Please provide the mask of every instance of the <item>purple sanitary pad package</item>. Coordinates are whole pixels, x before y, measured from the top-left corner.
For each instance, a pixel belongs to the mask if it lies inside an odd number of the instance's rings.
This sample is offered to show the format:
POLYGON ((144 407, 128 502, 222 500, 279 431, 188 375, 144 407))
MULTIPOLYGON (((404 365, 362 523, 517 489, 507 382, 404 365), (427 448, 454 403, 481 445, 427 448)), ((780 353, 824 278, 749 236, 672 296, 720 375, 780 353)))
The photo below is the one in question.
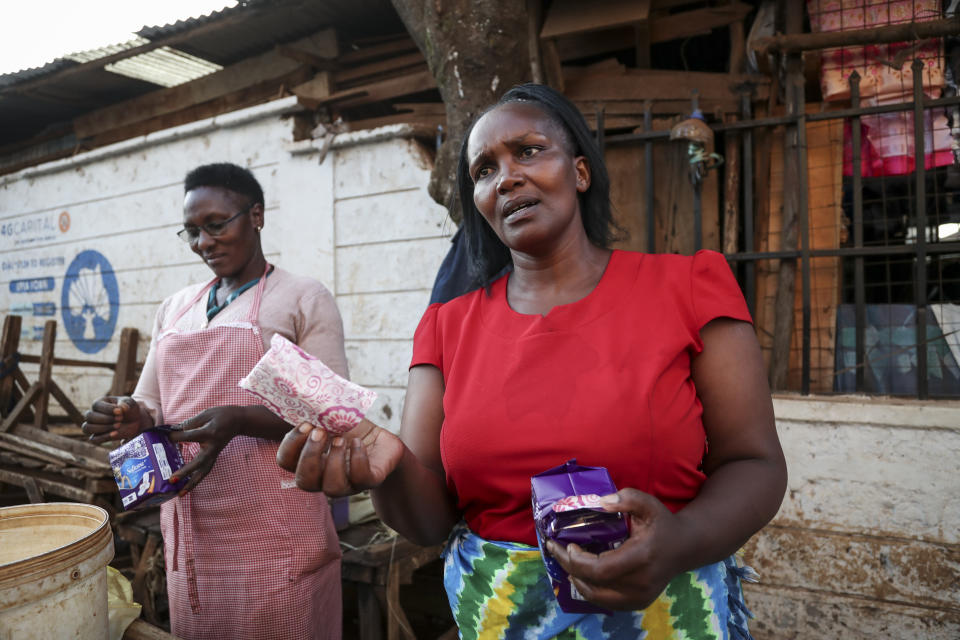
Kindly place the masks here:
POLYGON ((563 546, 573 542, 593 554, 617 548, 628 536, 628 522, 622 513, 604 511, 599 502, 599 497, 617 492, 606 468, 581 466, 573 459, 561 465, 533 476, 531 480, 533 511, 538 543, 560 607, 563 611, 573 613, 612 613, 587 601, 570 582, 568 574, 546 551, 545 544, 547 540, 553 540, 563 546))
POLYGON ((145 431, 116 449, 110 452, 109 457, 124 509, 129 510, 161 503, 175 496, 178 491, 186 485, 187 479, 183 478, 176 483, 169 482, 170 476, 184 465, 178 446, 171 442, 166 434, 173 429, 166 425, 161 425, 145 431))

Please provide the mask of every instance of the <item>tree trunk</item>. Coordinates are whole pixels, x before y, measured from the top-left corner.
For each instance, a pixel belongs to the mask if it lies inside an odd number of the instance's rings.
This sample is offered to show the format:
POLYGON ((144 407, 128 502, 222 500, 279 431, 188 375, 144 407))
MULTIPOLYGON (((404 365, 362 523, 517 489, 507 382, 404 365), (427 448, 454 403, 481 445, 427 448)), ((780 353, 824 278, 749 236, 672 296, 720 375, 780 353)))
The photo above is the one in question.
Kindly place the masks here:
POLYGON ((459 204, 454 200, 456 166, 463 133, 474 117, 497 99, 507 88, 531 80, 531 49, 529 16, 526 3, 513 0, 392 0, 392 4, 425 57, 445 105, 447 128, 430 180, 429 193, 434 200, 449 209, 451 217, 458 223, 460 219, 459 204))

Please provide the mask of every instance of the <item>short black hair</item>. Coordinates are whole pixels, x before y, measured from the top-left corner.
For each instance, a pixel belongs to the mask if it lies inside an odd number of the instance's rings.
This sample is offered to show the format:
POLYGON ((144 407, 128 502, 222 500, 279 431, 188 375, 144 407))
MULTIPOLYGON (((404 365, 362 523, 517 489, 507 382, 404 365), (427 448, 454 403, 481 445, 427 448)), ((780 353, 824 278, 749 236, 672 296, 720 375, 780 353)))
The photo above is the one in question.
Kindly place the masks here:
POLYGON ((249 170, 231 163, 213 163, 196 167, 187 174, 184 181, 184 194, 198 187, 220 187, 246 197, 249 201, 249 206, 256 204, 264 205, 264 197, 262 188, 260 184, 249 170))
POLYGON ((499 101, 482 112, 469 126, 462 140, 457 171, 457 184, 462 212, 462 225, 468 261, 474 288, 487 285, 506 268, 513 266, 510 251, 502 242, 476 208, 473 199, 474 184, 469 172, 469 161, 467 157, 467 144, 473 129, 481 117, 495 108, 508 103, 527 103, 537 107, 560 128, 573 155, 584 156, 590 171, 590 185, 586 192, 578 194, 583 225, 588 239, 599 248, 609 248, 619 236, 620 229, 613 219, 610 197, 610 180, 601 151, 582 114, 570 100, 549 86, 530 83, 513 87, 502 96, 499 101))

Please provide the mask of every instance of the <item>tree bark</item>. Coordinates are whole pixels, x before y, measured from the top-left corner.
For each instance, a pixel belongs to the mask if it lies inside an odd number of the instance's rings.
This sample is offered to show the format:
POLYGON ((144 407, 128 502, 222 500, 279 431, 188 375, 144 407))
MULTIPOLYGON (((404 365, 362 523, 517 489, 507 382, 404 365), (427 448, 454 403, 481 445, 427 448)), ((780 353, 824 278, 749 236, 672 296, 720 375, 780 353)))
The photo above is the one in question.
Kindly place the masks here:
POLYGON ((462 136, 474 117, 500 97, 504 91, 531 78, 531 48, 527 3, 507 0, 392 0, 393 5, 410 34, 425 57, 445 105, 447 129, 433 169, 428 190, 434 200, 448 209, 453 220, 459 224, 460 218, 459 204, 456 200, 455 173, 462 136))

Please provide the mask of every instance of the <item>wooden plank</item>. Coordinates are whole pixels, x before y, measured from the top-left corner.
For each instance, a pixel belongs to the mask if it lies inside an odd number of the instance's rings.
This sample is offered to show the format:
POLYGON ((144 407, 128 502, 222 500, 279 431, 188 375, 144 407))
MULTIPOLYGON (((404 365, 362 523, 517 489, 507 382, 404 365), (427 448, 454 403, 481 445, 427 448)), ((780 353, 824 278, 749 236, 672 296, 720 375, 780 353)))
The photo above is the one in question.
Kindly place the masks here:
POLYGON ((541 50, 539 33, 542 23, 543 5, 541 0, 526 0, 527 30, 528 49, 530 58, 531 81, 538 84, 543 84, 545 80, 541 50))
POLYGON ((292 45, 286 45, 280 44, 275 47, 276 52, 280 55, 310 66, 314 69, 320 71, 335 71, 341 67, 335 58, 322 57, 315 54, 292 45))
POLYGON ((692 90, 697 89, 701 99, 739 99, 738 87, 749 82, 757 84, 759 90, 770 82, 767 78, 742 74, 630 69, 625 74, 594 74, 565 78, 565 95, 572 100, 587 101, 627 100, 641 102, 647 100, 689 100, 692 90))
MULTIPOLYGON (((794 324, 794 300, 799 259, 782 259, 779 265, 774 313, 774 327, 769 376, 770 388, 775 391, 786 389, 789 368, 790 346, 794 324)), ((799 126, 788 126, 783 143, 783 157, 784 175, 792 178, 783 182, 783 199, 781 245, 786 251, 799 249, 798 222, 801 216, 801 194, 800 183, 791 177, 806 169, 798 164, 801 151, 799 136, 799 126)), ((785 104, 788 116, 800 114, 804 108, 804 82, 801 56, 793 54, 786 59, 785 104)), ((788 4, 786 10, 786 30, 791 33, 797 33, 802 29, 803 5, 788 4)))
POLYGON ((67 464, 106 474, 113 473, 110 464, 75 454, 57 447, 38 442, 22 436, 9 433, 0 433, 0 446, 46 460, 62 466, 67 464))
POLYGON ((4 363, 4 370, 9 369, 9 373, 0 378, 0 416, 6 416, 13 400, 15 377, 13 372, 19 368, 12 362, 18 349, 22 322, 22 318, 18 315, 5 315, 2 330, 0 334, 0 362, 4 363))
POLYGON ((410 125, 414 129, 413 136, 434 139, 437 131, 437 127, 445 124, 446 120, 443 116, 426 115, 422 116, 405 114, 398 114, 384 117, 345 121, 347 131, 360 131, 398 124, 410 125))
POLYGON ((872 45, 960 35, 960 22, 955 17, 924 21, 912 21, 903 23, 851 30, 810 33, 794 33, 758 38, 751 45, 760 57, 774 51, 795 52, 862 45, 872 45))
MULTIPOLYGON (((841 120, 807 123, 808 224, 811 249, 835 249, 841 246, 840 230, 843 226, 842 217, 843 124, 841 120)), ((841 283, 841 259, 834 257, 812 258, 810 273, 810 371, 811 375, 810 388, 812 392, 828 393, 833 391, 835 361, 837 309, 841 283)), ((787 377, 789 389, 799 389, 802 381, 801 349, 802 345, 802 296, 799 287, 794 300, 794 329, 791 341, 791 353, 787 377)), ((818 112, 818 104, 807 105, 807 112, 818 112)))
POLYGON ((740 162, 739 158, 740 142, 740 134, 729 130, 725 135, 725 148, 723 169, 725 178, 724 185, 723 243, 722 250, 725 254, 736 253, 738 249, 738 231, 740 187, 740 162))
POLYGON ((176 126, 200 120, 255 105, 288 95, 286 87, 302 83, 308 79, 310 72, 307 68, 301 66, 285 76, 266 81, 256 85, 246 87, 241 90, 201 104, 197 104, 182 110, 137 122, 102 133, 84 142, 90 149, 176 126))
POLYGON ((293 91, 304 104, 335 104, 341 107, 353 106, 391 100, 406 95, 435 88, 436 84, 432 74, 428 70, 359 86, 342 92, 336 92, 324 97, 316 98, 307 95, 301 96, 297 91, 299 87, 294 87, 293 91))
POLYGON ((388 72, 392 72, 414 66, 427 64, 423 54, 418 51, 409 54, 391 57, 387 59, 369 63, 347 69, 336 70, 332 75, 336 87, 340 87, 364 78, 388 72))
POLYGON ((542 52, 545 78, 548 85, 562 93, 566 93, 565 80, 561 64, 561 57, 558 48, 558 44, 556 39, 547 39, 542 42, 542 52))
POLYGON ((728 5, 691 10, 660 17, 651 17, 650 22, 650 35, 651 43, 656 43, 710 33, 714 29, 742 21, 754 9, 751 5, 740 2, 733 2, 728 5))
MULTIPOLYGON (((685 144, 659 143, 654 148, 656 175, 655 209, 656 253, 678 253, 684 255, 693 255, 695 248, 693 231, 694 189, 688 174, 689 163, 685 144)), ((705 249, 720 250, 719 235, 718 184, 716 171, 707 173, 701 184, 701 247, 705 249)), ((713 151, 712 143, 707 149, 708 154, 713 151)))
POLYGON ((46 502, 43 492, 34 478, 24 477, 23 486, 31 503, 36 504, 46 502))
MULTIPOLYGON (((266 53, 242 60, 219 71, 178 86, 156 91, 97 110, 74 119, 74 131, 78 139, 86 138, 153 118, 172 113, 234 93, 248 87, 287 75, 302 66, 302 62, 283 56, 274 49, 266 53)), ((289 44, 292 48, 302 49, 321 56, 329 52, 336 52, 335 33, 331 30, 326 30, 289 44)))
MULTIPOLYGON (((630 116, 642 118, 644 106, 642 101, 628 100, 594 101, 577 99, 573 101, 584 115, 596 110, 596 104, 603 104, 606 116, 630 116)), ((731 97, 724 99, 699 99, 700 109, 705 113, 733 114, 740 112, 740 104, 736 99, 731 97)), ((651 101, 651 111, 654 115, 677 114, 689 114, 691 105, 690 99, 676 100, 661 100, 651 101)))
POLYGON ((953 608, 960 600, 960 574, 956 568, 960 566, 960 546, 925 540, 861 534, 855 531, 835 531, 771 524, 753 537, 745 547, 745 556, 751 565, 760 572, 764 583, 818 592, 827 592, 882 601, 894 601, 915 606, 931 608, 953 608))
POLYGON ((124 327, 121 333, 117 358, 114 370, 114 375, 110 389, 110 394, 120 396, 127 395, 128 382, 135 378, 135 372, 137 364, 137 350, 139 343, 139 330, 133 327, 124 327))
POLYGON ((43 492, 72 499, 81 502, 102 504, 93 493, 64 483, 34 476, 29 473, 0 468, 0 482, 3 482, 26 488, 26 483, 32 479, 43 492))
POLYGON ((17 423, 28 407, 41 393, 41 384, 37 382, 31 385, 0 425, 0 433, 9 431, 12 426, 17 423))
POLYGON ((405 34, 399 38, 375 45, 357 48, 343 53, 336 60, 345 67, 374 59, 398 55, 419 50, 416 44, 408 35, 405 34))
MULTIPOLYGON (((78 426, 81 426, 84 420, 83 416, 72 402, 55 381, 51 380, 49 384, 50 392, 67 414, 67 418, 78 426)), ((52 420, 48 414, 48 416, 48 423, 52 420)))
MULTIPOLYGON (((617 243, 617 248, 648 252, 692 254, 694 246, 693 231, 693 188, 687 173, 686 146, 675 142, 661 141, 653 144, 654 177, 656 186, 654 195, 655 243, 652 248, 647 246, 647 221, 645 183, 646 168, 643 143, 618 144, 609 146, 606 151, 606 159, 611 181, 611 199, 618 223, 629 235, 617 243)), ((702 248, 719 250, 720 246, 719 231, 719 188, 717 172, 708 173, 701 186, 702 232, 702 248)), ((663 130, 671 127, 672 119, 658 118, 653 120, 653 130, 663 130)))
POLYGON ((176 636, 172 635, 159 627, 153 625, 143 620, 136 619, 127 627, 122 636, 123 640, 177 640, 176 636))
POLYGON ((109 461, 109 450, 105 447, 91 444, 85 441, 66 437, 35 428, 25 424, 18 424, 12 428, 11 433, 64 451, 68 451, 89 462, 85 467, 96 469, 104 469, 110 470, 109 461))
MULTIPOLYGON (((87 367, 105 368, 112 369, 115 367, 114 363, 108 362, 85 360, 53 357, 52 364, 56 366, 87 367)), ((41 356, 29 354, 21 354, 21 362, 36 364, 41 363, 41 356)))
MULTIPOLYGON (((648 21, 649 44, 656 44, 677 39, 709 34, 714 29, 742 21, 752 8, 744 3, 737 2, 730 5, 699 9, 668 15, 660 15, 652 14, 648 21)), ((589 57, 620 50, 630 49, 636 47, 636 34, 634 27, 607 28, 607 30, 575 34, 556 39, 559 58, 564 61, 589 57)))
POLYGON ((331 95, 334 85, 331 78, 331 74, 327 72, 322 72, 317 74, 311 79, 306 82, 297 85, 292 88, 292 92, 300 99, 309 99, 315 101, 319 101, 331 95))
POLYGON ((37 382, 40 386, 40 392, 35 405, 34 422, 35 427, 41 429, 45 428, 47 419, 49 402, 57 323, 53 320, 45 321, 40 366, 37 382))
POLYGON ((29 441, 24 441, 24 439, 19 439, 6 433, 0 433, 0 448, 9 451, 35 459, 60 468, 65 467, 67 463, 62 456, 50 453, 49 450, 43 450, 43 445, 35 446, 29 441))
POLYGON ((550 38, 642 22, 649 18, 650 0, 608 0, 591 4, 589 11, 585 11, 583 3, 579 0, 553 0, 540 33, 540 38, 550 38))

